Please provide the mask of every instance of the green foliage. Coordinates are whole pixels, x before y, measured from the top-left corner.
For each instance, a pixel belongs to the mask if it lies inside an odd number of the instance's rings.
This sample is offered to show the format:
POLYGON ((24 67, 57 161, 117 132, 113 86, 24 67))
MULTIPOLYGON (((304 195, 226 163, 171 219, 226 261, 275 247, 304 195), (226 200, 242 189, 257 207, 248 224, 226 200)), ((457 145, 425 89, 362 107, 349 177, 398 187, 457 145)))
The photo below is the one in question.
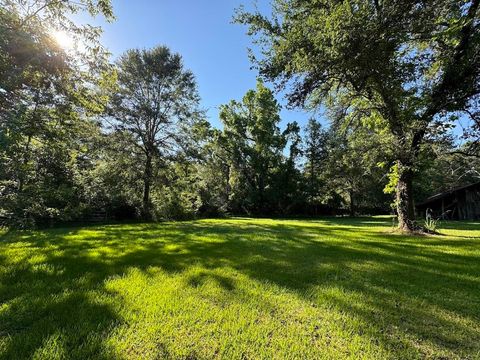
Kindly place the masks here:
POLYGON ((322 201, 321 196, 325 189, 324 188, 328 181, 322 176, 325 172, 327 166, 329 134, 324 130, 319 122, 312 118, 309 121, 305 129, 304 140, 304 147, 303 151, 305 160, 304 171, 307 183, 307 192, 310 203, 314 204, 322 201))
POLYGON ((389 168, 388 175, 388 180, 389 180, 385 187, 383 191, 387 194, 395 193, 397 185, 399 176, 398 173, 398 164, 394 164, 389 168))
POLYGON ((186 123, 191 124, 200 118, 198 107, 199 98, 194 77, 191 72, 183 68, 181 55, 172 53, 166 46, 161 46, 148 50, 129 50, 117 60, 118 85, 112 96, 113 100, 108 114, 115 119, 114 130, 129 133, 134 144, 139 147, 141 156, 139 160, 144 163, 143 178, 144 183, 142 211, 144 218, 148 219, 152 217, 150 193, 156 166, 163 165, 169 156, 177 152, 181 144, 182 130, 186 127, 186 123))
POLYGON ((469 156, 465 156, 456 152, 458 150, 454 140, 449 136, 432 139, 429 143, 424 145, 419 156, 418 172, 422 175, 415 178, 415 195, 416 199, 422 200, 434 194, 450 190, 450 189, 474 183, 480 180, 479 166, 480 164, 480 158, 469 156))
POLYGON ((427 217, 424 222, 424 228, 427 232, 432 233, 436 233, 438 228, 438 219, 435 219, 431 217, 427 217))
POLYGON ((237 22, 247 25, 249 33, 260 46, 259 57, 251 56, 262 76, 288 90, 290 105, 314 108, 323 106, 335 111, 335 117, 343 120, 346 126, 382 124, 388 135, 386 151, 392 151, 392 161, 398 162, 397 201, 400 227, 407 230, 414 228, 413 195, 412 185, 418 163, 418 155, 423 142, 431 131, 450 122, 451 116, 462 112, 478 120, 478 100, 480 93, 480 28, 477 20, 480 3, 476 0, 458 2, 449 0, 419 2, 357 0, 347 1, 325 0, 319 1, 277 0, 273 2, 273 13, 268 16, 258 12, 248 13, 240 9, 236 18, 237 22))
POLYGON ((324 128, 313 119, 302 130, 296 122, 282 125, 279 105, 272 91, 261 81, 241 99, 220 106, 221 129, 212 129, 201 108, 194 74, 184 68, 181 56, 162 46, 142 50, 130 49, 111 65, 108 52, 99 41, 101 28, 75 23, 73 14, 82 13, 114 20, 110 1, 32 1, 2 0, 0 10, 0 221, 21 228, 53 225, 60 222, 89 221, 99 212, 103 218, 119 220, 134 219, 163 220, 234 214, 278 215, 366 214, 388 212, 392 196, 381 193, 383 188, 397 193, 395 204, 404 211, 405 195, 410 205, 436 192, 477 181, 480 165, 476 159, 462 156, 475 154, 477 126, 464 133, 470 141, 458 149, 449 134, 464 109, 478 126, 478 107, 475 102, 478 84, 478 24, 470 21, 476 2, 466 1, 464 6, 445 0, 416 7, 412 2, 275 0, 273 17, 239 12, 239 21, 249 24, 251 33, 263 34, 264 58, 258 60, 260 75, 281 85, 291 83, 290 104, 314 108, 321 104, 331 125, 324 128), (55 39, 55 31, 66 31, 76 44, 71 48, 62 48, 55 39), (398 196, 400 184, 405 191, 398 196))
MULTIPOLYGON (((281 165, 285 160, 282 153, 287 143, 287 133, 282 134, 279 127, 280 119, 279 113, 280 108, 271 91, 258 81, 256 90, 249 90, 241 102, 233 101, 221 107, 220 115, 224 128, 222 132, 218 134, 217 143, 225 155, 225 164, 228 168, 228 175, 230 208, 237 212, 242 210, 247 212, 264 213, 275 210, 277 204, 274 204, 275 199, 279 194, 275 190, 280 190, 274 183, 281 165)), ((289 132, 291 135, 293 131, 291 127, 289 132)))
POLYGON ((328 155, 326 163, 326 168, 323 175, 329 191, 340 195, 351 216, 357 213, 384 213, 388 211, 388 198, 379 190, 385 186, 385 180, 384 171, 376 165, 380 162, 389 160, 389 156, 382 148, 384 137, 374 129, 363 127, 354 130, 349 128, 340 131, 334 123, 328 134, 328 155))
POLYGON ((75 182, 77 164, 88 150, 86 146, 92 133, 98 130, 89 117, 102 110, 106 101, 102 86, 108 82, 109 67, 106 61, 106 53, 98 42, 98 29, 77 26, 68 18, 73 12, 86 9, 92 14, 102 13, 108 17, 112 16, 108 0, 97 3, 86 1, 71 3, 52 1, 13 1, 5 0, 0 9, 0 198, 0 209, 9 216, 9 221, 19 226, 31 225, 35 223, 50 223, 57 220, 67 220, 81 216, 82 208, 75 182), (85 49, 67 51, 57 44, 50 32, 55 29, 68 31, 75 35, 76 41, 85 42, 85 49))

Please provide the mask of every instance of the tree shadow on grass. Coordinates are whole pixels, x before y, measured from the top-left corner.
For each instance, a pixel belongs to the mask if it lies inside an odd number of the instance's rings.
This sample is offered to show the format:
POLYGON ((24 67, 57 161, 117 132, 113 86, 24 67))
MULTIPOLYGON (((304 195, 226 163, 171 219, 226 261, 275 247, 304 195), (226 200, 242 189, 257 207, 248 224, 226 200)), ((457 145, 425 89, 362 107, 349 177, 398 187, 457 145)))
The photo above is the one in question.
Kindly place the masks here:
POLYGON ((100 301, 98 285, 104 273, 97 273, 94 264, 80 260, 67 263, 55 258, 51 258, 46 261, 47 266, 29 266, 24 264, 1 276, 0 303, 6 305, 0 312, 0 337, 3 337, 0 346, 0 358, 6 359, 49 358, 53 357, 82 359, 89 358, 104 359, 111 358, 101 336, 91 336, 108 332, 121 321, 109 303, 100 301))
MULTIPOLYGON (((210 270, 228 267, 259 281, 286 288, 316 306, 331 306, 360 318, 365 324, 375 324, 375 336, 390 350, 406 345, 413 354, 418 351, 416 342, 433 344, 435 349, 452 353, 473 354, 479 351, 480 335, 480 254, 476 240, 427 239, 399 235, 395 237, 369 230, 371 220, 362 219, 344 221, 310 221, 260 222, 245 220, 228 220, 221 223, 197 222, 100 226, 87 229, 56 229, 4 237, 0 245, 25 247, 34 255, 44 256, 37 264, 24 260, 4 269, 0 274, 0 303, 9 304, 6 310, 0 311, 0 333, 10 336, 0 353, 6 358, 29 357, 48 343, 50 338, 57 339, 73 358, 108 357, 109 352, 104 343, 105 335, 122 321, 109 302, 104 283, 107 278, 125 273, 131 267, 147 272, 148 268, 157 267, 168 273, 179 273, 193 266, 200 266, 204 269, 187 280, 189 286, 198 287, 210 278, 226 291, 235 291, 235 282, 210 270), (361 300, 356 302, 329 292, 332 287, 341 288, 347 293, 359 295, 361 300), (412 343, 405 343, 404 337, 412 339, 412 343)), ((7 264, 7 257, 0 255, 0 264, 7 264)), ((382 219, 377 226, 385 225, 382 219)))
POLYGON ((441 221, 439 224, 440 228, 451 229, 471 230, 476 231, 480 231, 480 222, 470 221, 441 221))

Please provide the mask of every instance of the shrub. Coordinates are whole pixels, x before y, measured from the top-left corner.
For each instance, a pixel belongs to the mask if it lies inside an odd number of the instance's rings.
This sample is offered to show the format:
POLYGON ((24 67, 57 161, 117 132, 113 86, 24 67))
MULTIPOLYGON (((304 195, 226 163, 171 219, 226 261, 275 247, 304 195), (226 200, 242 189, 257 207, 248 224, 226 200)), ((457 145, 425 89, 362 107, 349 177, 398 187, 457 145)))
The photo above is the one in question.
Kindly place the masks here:
POLYGON ((436 233, 438 227, 438 223, 439 219, 434 219, 431 214, 431 211, 427 210, 426 215, 425 221, 424 222, 424 226, 423 226, 425 230, 426 231, 430 233, 436 233))

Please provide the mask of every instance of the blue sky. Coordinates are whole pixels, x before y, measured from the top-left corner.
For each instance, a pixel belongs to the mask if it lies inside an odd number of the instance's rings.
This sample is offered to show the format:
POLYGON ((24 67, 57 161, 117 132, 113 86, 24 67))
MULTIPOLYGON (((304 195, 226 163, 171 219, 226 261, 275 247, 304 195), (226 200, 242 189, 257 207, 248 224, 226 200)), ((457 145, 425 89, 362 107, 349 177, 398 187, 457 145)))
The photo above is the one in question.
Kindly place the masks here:
MULTIPOLYGON (((114 11, 117 19, 112 23, 106 23, 101 18, 87 21, 102 26, 104 31, 102 42, 112 53, 115 58, 129 48, 148 48, 158 45, 165 45, 182 55, 186 67, 193 71, 197 79, 203 108, 207 109, 210 122, 215 126, 221 126, 218 117, 218 106, 234 99, 241 99, 247 90, 255 87, 257 73, 251 67, 247 54, 247 48, 252 45, 251 40, 246 34, 246 28, 237 24, 232 24, 233 11, 242 4, 248 9, 253 9, 254 0, 137 0, 133 1, 123 0, 113 0, 114 11)), ((304 125, 312 114, 297 110, 286 110, 283 95, 277 95, 277 99, 282 105, 282 125, 295 120, 304 125)), ((258 0, 257 5, 262 12, 270 12, 269 0, 258 0)))

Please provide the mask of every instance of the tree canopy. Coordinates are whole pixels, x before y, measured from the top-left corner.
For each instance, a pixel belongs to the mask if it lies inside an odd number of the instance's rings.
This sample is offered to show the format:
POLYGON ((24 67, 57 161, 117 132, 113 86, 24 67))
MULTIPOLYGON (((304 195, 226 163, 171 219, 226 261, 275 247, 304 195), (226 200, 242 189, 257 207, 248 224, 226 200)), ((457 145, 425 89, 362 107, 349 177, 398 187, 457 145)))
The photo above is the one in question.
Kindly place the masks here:
POLYGON ((130 49, 114 60, 100 42, 101 28, 75 23, 72 15, 80 12, 114 21, 112 5, 106 0, 52 1, 2 0, 0 8, 0 221, 19 227, 43 226, 64 221, 91 221, 95 219, 181 219, 198 216, 250 215, 261 216, 306 216, 396 213, 402 230, 416 230, 414 205, 433 193, 478 181, 480 177, 479 139, 480 43, 479 1, 291 0, 273 0, 271 15, 239 9, 235 20, 248 26, 248 32, 259 47, 250 53, 260 78, 243 97, 219 106, 220 127, 211 126, 204 111, 194 74, 183 65, 182 56, 164 45, 143 49, 130 49), (285 122, 276 93, 286 89, 288 106, 317 111, 308 123, 285 122), (459 117, 470 121, 459 142, 453 129, 459 117), (62 47, 57 40, 58 31, 71 37, 71 47, 62 47))
POLYGON ((134 144, 138 146, 144 158, 144 174, 143 213, 145 218, 150 219, 150 190, 155 163, 161 166, 166 157, 177 149, 181 142, 183 127, 199 117, 198 103, 199 99, 193 74, 189 71, 184 69, 180 55, 171 53, 167 47, 161 46, 148 50, 129 50, 117 61, 118 86, 112 96, 112 104, 109 113, 117 122, 113 125, 117 131, 125 131, 131 134, 134 144))

